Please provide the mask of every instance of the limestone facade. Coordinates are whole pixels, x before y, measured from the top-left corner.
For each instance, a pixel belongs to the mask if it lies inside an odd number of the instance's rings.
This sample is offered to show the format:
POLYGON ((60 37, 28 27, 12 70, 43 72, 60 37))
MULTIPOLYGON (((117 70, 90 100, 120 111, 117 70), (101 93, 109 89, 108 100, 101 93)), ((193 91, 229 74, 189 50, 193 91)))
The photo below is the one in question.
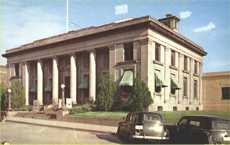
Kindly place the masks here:
POLYGON ((70 32, 30 43, 17 48, 7 50, 3 56, 7 58, 10 77, 17 76, 21 78, 25 87, 26 100, 26 105, 32 105, 33 100, 38 100, 41 105, 52 104, 57 104, 61 96, 61 84, 65 84, 65 98, 71 98, 73 104, 80 104, 89 101, 95 101, 96 97, 96 93, 97 79, 99 75, 107 73, 111 75, 116 82, 120 78, 126 70, 133 70, 134 77, 138 77, 146 83, 152 95, 154 102, 149 108, 149 111, 164 110, 162 111, 177 110, 202 110, 202 81, 201 77, 203 62, 203 57, 207 54, 202 48, 176 31, 169 28, 157 20, 147 16, 124 21, 116 22, 108 24, 70 32))

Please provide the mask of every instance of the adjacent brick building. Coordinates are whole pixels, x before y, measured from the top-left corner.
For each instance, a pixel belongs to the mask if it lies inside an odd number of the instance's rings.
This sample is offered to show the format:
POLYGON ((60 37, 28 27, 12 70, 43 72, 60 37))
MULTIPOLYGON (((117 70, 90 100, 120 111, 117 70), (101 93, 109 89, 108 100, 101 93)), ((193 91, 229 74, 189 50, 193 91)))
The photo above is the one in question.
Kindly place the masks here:
POLYGON ((205 73, 202 78, 203 80, 203 109, 209 111, 226 111, 230 112, 230 73, 229 71, 227 72, 215 72, 205 73))
MULTIPOLYGON (((115 81, 124 75, 128 78, 138 77, 146 83, 153 97, 154 102, 149 108, 149 110, 189 110, 202 109, 202 82, 201 78, 203 62, 203 58, 206 54, 203 48, 180 34, 177 29, 179 20, 176 16, 168 15, 165 18, 157 20, 149 16, 118 21, 112 23, 99 26, 95 26, 66 33, 56 36, 40 40, 12 49, 7 50, 3 56, 7 58, 8 65, 10 70, 10 76, 17 76, 22 79, 25 87, 26 101, 26 105, 32 104, 35 99, 42 105, 58 103, 58 99, 61 98, 61 84, 65 84, 65 97, 70 98, 74 104, 79 104, 84 103, 89 100, 95 101, 96 97, 96 81, 99 75, 107 73, 111 75, 115 81)), ((127 85, 131 84, 126 80, 127 85)))

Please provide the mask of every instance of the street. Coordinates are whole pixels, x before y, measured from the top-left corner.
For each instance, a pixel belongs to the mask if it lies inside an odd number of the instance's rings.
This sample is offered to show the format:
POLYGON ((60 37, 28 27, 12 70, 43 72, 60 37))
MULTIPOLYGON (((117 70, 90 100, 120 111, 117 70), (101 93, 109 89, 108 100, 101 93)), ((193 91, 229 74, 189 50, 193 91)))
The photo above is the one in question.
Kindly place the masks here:
POLYGON ((104 133, 88 132, 75 130, 67 129, 56 128, 50 127, 33 125, 25 124, 10 122, 1 122, 0 125, 0 140, 1 142, 6 141, 10 143, 25 144, 33 144, 37 143, 44 144, 59 144, 66 143, 64 144, 82 143, 86 144, 91 143, 121 143, 119 139, 114 134, 108 133, 104 133))

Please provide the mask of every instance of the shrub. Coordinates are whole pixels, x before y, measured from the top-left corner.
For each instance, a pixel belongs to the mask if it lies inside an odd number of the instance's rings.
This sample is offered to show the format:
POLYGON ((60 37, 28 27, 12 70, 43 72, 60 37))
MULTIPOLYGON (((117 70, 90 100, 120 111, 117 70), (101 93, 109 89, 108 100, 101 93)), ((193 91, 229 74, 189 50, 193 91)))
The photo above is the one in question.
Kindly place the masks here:
POLYGON ((88 103, 85 103, 87 104, 72 106, 74 107, 70 110, 70 114, 81 113, 86 112, 93 111, 94 107, 92 104, 88 103))
POLYGON ((6 86, 3 85, 5 84, 0 84, 0 111, 5 110, 6 110, 7 106, 7 97, 6 94, 7 96, 7 91, 6 86))
POLYGON ((134 79, 134 82, 132 87, 130 86, 125 86, 119 87, 119 91, 116 96, 114 102, 113 106, 113 110, 132 111, 145 111, 148 107, 149 105, 153 103, 152 97, 150 92, 147 86, 142 80, 138 79, 134 79), (124 98, 124 95, 125 95, 127 99, 121 99, 124 98), (127 101, 124 101, 125 100, 127 101))
POLYGON ((97 95, 95 104, 96 106, 96 110, 101 111, 107 111, 111 110, 111 109, 113 102, 113 97, 116 91, 116 84, 111 78, 109 75, 101 75, 98 80, 97 87, 97 95))
POLYGON ((22 108, 24 108, 25 104, 25 95, 23 86, 20 80, 13 80, 11 83, 12 94, 11 95, 11 105, 12 109, 16 110, 22 108))

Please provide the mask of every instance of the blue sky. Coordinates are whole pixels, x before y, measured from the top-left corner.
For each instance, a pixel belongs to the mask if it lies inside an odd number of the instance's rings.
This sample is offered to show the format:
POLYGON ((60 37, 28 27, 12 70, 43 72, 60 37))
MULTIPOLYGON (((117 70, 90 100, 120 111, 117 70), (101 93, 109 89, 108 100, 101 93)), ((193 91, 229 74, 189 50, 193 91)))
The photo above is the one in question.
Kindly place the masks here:
MULTIPOLYGON (((125 18, 132 17, 138 17, 148 15, 158 19, 164 17, 166 13, 171 13, 181 18, 179 30, 182 34, 189 38, 203 47, 208 53, 204 60, 204 72, 215 71, 225 71, 230 70, 230 50, 229 46, 230 42, 230 0, 69 0, 69 12, 70 30, 78 29, 94 25, 99 25, 125 18)), ((6 49, 12 48, 35 40, 65 32, 65 21, 66 9, 65 4, 66 0, 0 0, 1 24, 1 34, 0 53, 3 54, 6 49)), ((0 64, 5 64, 6 60, 1 57, 0 60, 0 64)))

